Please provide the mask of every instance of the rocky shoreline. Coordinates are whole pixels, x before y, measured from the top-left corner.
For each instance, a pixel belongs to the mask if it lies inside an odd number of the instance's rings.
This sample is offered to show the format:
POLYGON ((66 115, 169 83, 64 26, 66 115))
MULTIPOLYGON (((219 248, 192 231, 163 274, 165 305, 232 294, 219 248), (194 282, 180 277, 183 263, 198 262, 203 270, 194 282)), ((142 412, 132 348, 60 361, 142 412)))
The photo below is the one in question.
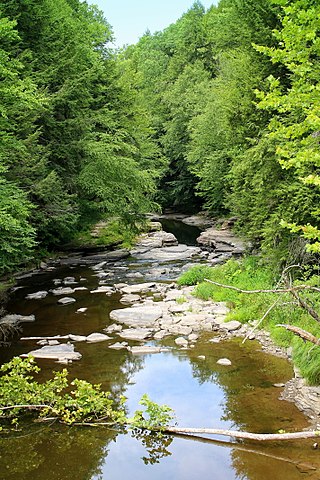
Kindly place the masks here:
MULTIPOLYGON (((110 318, 114 323, 106 326, 104 333, 94 332, 86 337, 70 333, 66 336, 22 338, 30 342, 36 341, 39 347, 28 352, 39 358, 49 358, 64 363, 81 359, 81 354, 75 350, 77 342, 106 342, 107 348, 126 349, 135 355, 162 352, 165 347, 161 346, 161 340, 172 336, 176 348, 185 349, 193 348, 202 332, 212 332, 211 345, 238 335, 247 341, 258 340, 264 352, 291 360, 291 348, 283 349, 273 343, 268 332, 256 329, 256 323, 242 325, 238 321, 225 322, 229 310, 226 304, 200 300, 193 295, 193 287, 179 287, 173 281, 181 270, 200 262, 210 265, 223 262, 233 255, 242 255, 247 247, 227 229, 217 230, 211 226, 198 238, 199 246, 188 246, 179 244, 173 234, 159 230, 161 225, 154 223, 151 232, 141 236, 134 249, 96 253, 83 257, 79 254, 67 256, 42 265, 42 271, 49 271, 65 265, 85 265, 93 270, 94 275, 98 277, 100 286, 89 293, 108 295, 115 293, 121 294, 120 302, 125 307, 111 311, 110 318), (130 256, 135 260, 138 271, 131 270, 119 263, 130 256), (115 271, 123 272, 125 280, 117 283, 110 272, 111 268, 115 271), (140 278, 148 281, 136 283, 140 278), (133 346, 128 342, 140 343, 133 346), (173 262, 181 262, 178 267, 173 262)), ((293 402, 307 415, 315 428, 320 426, 320 387, 308 387, 296 370, 295 377, 286 384, 277 385, 283 388, 280 398, 293 402)), ((64 279, 56 279, 53 290, 36 292, 25 298, 40 300, 48 295, 59 296, 57 302, 64 306, 77 301, 71 295, 87 287, 77 286, 73 276, 64 279)), ((17 315, 8 315, 0 320, 0 324, 15 326, 22 322, 35 321, 34 316, 24 317, 17 315)), ((208 222, 205 218, 185 217, 185 221, 198 224, 208 222)), ((218 361, 227 367, 230 363, 229 359, 222 358, 218 361)), ((76 311, 83 314, 86 309, 80 308, 76 311)))

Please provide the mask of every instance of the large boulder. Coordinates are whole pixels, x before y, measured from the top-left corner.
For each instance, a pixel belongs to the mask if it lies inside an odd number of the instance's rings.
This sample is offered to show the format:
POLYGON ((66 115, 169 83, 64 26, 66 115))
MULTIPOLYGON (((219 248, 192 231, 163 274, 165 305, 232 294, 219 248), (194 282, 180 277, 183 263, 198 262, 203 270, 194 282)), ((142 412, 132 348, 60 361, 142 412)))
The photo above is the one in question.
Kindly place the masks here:
POLYGON ((231 231, 227 230, 219 230, 213 227, 211 227, 200 234, 200 235, 197 239, 198 244, 215 252, 216 253, 222 253, 229 252, 233 254, 243 254, 245 251, 245 246, 242 240, 235 236, 231 231))

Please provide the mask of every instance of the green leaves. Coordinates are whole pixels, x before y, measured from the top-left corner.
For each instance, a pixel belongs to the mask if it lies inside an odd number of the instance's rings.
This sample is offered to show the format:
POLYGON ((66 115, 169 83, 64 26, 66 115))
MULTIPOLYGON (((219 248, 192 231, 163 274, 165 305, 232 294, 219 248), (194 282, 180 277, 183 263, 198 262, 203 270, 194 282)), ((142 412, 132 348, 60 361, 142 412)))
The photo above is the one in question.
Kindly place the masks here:
POLYGON ((152 401, 147 394, 144 394, 140 400, 139 404, 145 407, 145 411, 140 410, 136 411, 133 418, 128 421, 132 427, 145 429, 156 430, 165 430, 165 427, 169 426, 170 422, 174 419, 174 413, 172 409, 167 405, 160 405, 152 401))
MULTIPOLYGON (((256 47, 257 50, 270 57, 272 62, 284 65, 289 73, 289 83, 273 76, 269 77, 269 88, 266 93, 258 92, 259 108, 273 111, 273 117, 269 124, 269 137, 276 141, 276 157, 283 169, 293 169, 300 181, 310 187, 310 195, 313 195, 314 187, 318 188, 320 184, 320 154, 318 136, 320 129, 320 89, 319 85, 320 75, 319 63, 320 53, 320 44, 318 36, 320 25, 320 7, 309 0, 291 2, 284 2, 282 22, 282 28, 274 33, 278 42, 277 48, 256 47)), ((308 249, 315 252, 319 251, 319 242, 314 240, 320 239, 316 227, 310 232, 311 224, 301 227, 295 227, 294 224, 286 223, 292 232, 302 231, 305 238, 312 241, 308 249)), ((314 221, 320 221, 318 215, 314 221)))
POLYGON ((44 382, 38 383, 34 377, 41 371, 31 356, 23 360, 15 356, 10 362, 1 366, 0 370, 3 374, 0 378, 0 430, 2 424, 7 424, 9 420, 12 426, 16 426, 19 420, 26 412, 31 413, 33 418, 52 417, 67 425, 86 423, 99 424, 99 421, 103 421, 103 425, 113 425, 128 426, 135 428, 147 428, 161 430, 168 426, 173 417, 173 410, 166 405, 159 405, 151 401, 147 395, 143 395, 140 404, 145 407, 145 414, 140 411, 135 412, 133 419, 127 419, 125 412, 125 400, 123 396, 119 400, 119 405, 116 407, 108 392, 101 391, 100 385, 94 385, 78 378, 69 383, 67 370, 63 368, 62 372, 54 372, 53 378, 44 382))

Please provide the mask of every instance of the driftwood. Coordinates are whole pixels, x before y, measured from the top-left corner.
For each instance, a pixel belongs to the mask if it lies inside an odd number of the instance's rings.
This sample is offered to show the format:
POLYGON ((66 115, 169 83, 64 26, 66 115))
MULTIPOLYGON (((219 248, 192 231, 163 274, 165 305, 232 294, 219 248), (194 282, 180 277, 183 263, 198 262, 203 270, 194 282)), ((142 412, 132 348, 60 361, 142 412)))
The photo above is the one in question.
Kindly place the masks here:
MULTIPOLYGON (((261 434, 246 432, 242 432, 231 430, 208 428, 196 428, 174 427, 156 427, 152 428, 144 428, 144 430, 172 434, 179 434, 183 435, 187 434, 198 435, 198 434, 226 436, 238 439, 242 439, 258 441, 277 441, 290 440, 314 438, 320 438, 320 430, 311 430, 288 433, 266 434, 261 434)), ((36 405, 26 405, 16 404, 18 405, 6 406, 0 406, 0 411, 2 411, 19 408, 23 408, 27 410, 36 409, 46 409, 44 408, 54 409, 49 405, 44 405, 40 404, 36 405)), ((92 426, 109 426, 117 424, 113 422, 102 422, 98 420, 95 422, 78 422, 77 425, 92 426)), ((130 421, 126 424, 130 429, 130 421)))
POLYGON ((55 336, 43 336, 25 337, 21 337, 20 340, 23 341, 29 341, 48 340, 66 340, 70 338, 70 335, 57 335, 55 336))
POLYGON ((288 433, 268 434, 259 434, 247 432, 241 432, 237 431, 220 429, 204 428, 192 428, 168 427, 164 429, 164 433, 183 434, 198 434, 215 435, 228 436, 233 438, 242 439, 252 440, 257 441, 275 441, 292 440, 301 439, 316 438, 320 438, 320 431, 313 430, 309 431, 304 431, 288 433))
POLYGON ((320 338, 315 337, 314 335, 296 326, 285 324, 279 324, 275 325, 278 327, 282 327, 289 331, 290 331, 301 338, 305 341, 308 341, 315 344, 315 345, 320 346, 320 338))
MULTIPOLYGON (((164 434, 183 435, 190 435, 195 436, 200 434, 211 435, 217 435, 230 437, 238 439, 250 440, 262 442, 271 441, 288 441, 300 439, 320 438, 320 430, 311 430, 288 433, 266 434, 260 434, 230 430, 207 428, 196 428, 174 427, 156 427, 152 428, 143 428, 143 430, 147 430, 155 433, 160 432, 164 434)), ((110 422, 98 422, 82 423, 77 423, 77 425, 92 426, 110 426, 110 422)), ((130 423, 126 425, 130 428, 130 423)))

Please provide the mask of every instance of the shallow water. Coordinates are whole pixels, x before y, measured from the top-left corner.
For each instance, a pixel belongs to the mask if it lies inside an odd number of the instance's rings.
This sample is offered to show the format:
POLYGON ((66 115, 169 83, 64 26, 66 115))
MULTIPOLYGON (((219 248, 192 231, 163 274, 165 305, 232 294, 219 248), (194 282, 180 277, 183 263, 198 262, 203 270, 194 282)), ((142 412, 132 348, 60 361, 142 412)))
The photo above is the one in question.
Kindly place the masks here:
MULTIPOLYGON (((77 343, 75 348, 84 356, 69 367, 70 375, 102 384, 103 388, 127 396, 129 413, 139 407, 138 400, 147 392, 153 401, 170 405, 175 410, 179 426, 228 428, 258 432, 294 431, 308 427, 307 419, 292 404, 278 399, 281 389, 274 387, 275 383, 285 382, 292 377, 292 367, 288 362, 262 352, 256 342, 242 343, 237 339, 215 344, 209 342, 214 333, 204 333, 192 350, 176 350, 172 338, 162 343, 170 348, 168 352, 155 355, 135 356, 124 350, 115 351, 108 348, 109 342, 93 344, 77 343), (227 357, 233 362, 231 367, 220 366, 215 363, 222 357, 227 357)), ((72 427, 34 425, 0 440, 0 464, 1 480, 99 480, 138 479, 213 480, 278 480, 320 479, 320 451, 312 449, 313 440, 265 444, 250 442, 231 442, 228 437, 221 437, 214 441, 205 438, 165 437, 156 444, 153 436, 140 438, 130 433, 125 434, 100 428, 96 429, 72 427)), ((59 269, 20 281, 23 288, 15 292, 7 308, 11 313, 36 314, 36 322, 23 325, 23 336, 40 336, 72 333, 85 335, 100 331, 110 323, 108 313, 119 306, 119 295, 92 294, 88 293, 98 285, 98 279, 92 269, 85 267, 59 269), (25 300, 26 293, 53 288, 53 279, 74 276, 79 284, 88 287, 88 291, 78 291, 73 295, 78 302, 67 306, 58 306, 56 297, 50 294, 43 300, 25 300), (79 307, 89 307, 85 314, 75 313, 79 307)), ((0 350, 0 363, 36 347, 34 341, 17 341, 9 348, 0 350)), ((39 361, 43 378, 48 378, 51 371, 63 368, 49 361, 39 361)), ((118 280, 129 271, 121 269, 125 264, 116 264, 118 280)), ((140 267, 130 258, 126 264, 135 271, 140 267)))

